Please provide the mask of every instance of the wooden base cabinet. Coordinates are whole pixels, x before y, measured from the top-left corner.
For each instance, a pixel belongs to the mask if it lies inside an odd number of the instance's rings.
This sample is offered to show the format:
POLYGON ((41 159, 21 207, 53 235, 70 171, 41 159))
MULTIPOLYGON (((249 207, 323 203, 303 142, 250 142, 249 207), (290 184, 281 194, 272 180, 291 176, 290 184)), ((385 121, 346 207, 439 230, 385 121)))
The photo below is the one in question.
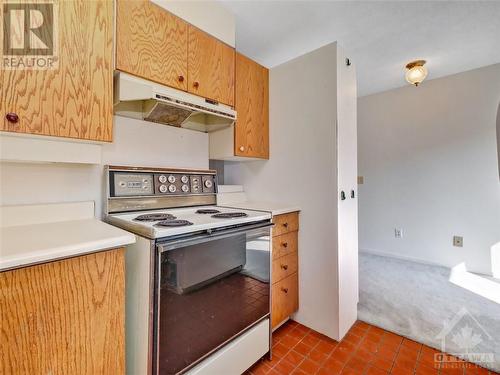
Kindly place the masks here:
POLYGON ((298 304, 299 300, 298 291, 298 231, 299 227, 298 216, 298 212, 274 216, 273 221, 275 225, 273 229, 272 292, 271 316, 273 329, 277 328, 295 312, 298 310, 298 304))
POLYGON ((0 367, 0 374, 89 374, 125 374, 125 335, 124 326, 125 296, 124 249, 114 249, 106 251, 59 261, 8 271, 0 272, 0 352, 2 356, 0 367))

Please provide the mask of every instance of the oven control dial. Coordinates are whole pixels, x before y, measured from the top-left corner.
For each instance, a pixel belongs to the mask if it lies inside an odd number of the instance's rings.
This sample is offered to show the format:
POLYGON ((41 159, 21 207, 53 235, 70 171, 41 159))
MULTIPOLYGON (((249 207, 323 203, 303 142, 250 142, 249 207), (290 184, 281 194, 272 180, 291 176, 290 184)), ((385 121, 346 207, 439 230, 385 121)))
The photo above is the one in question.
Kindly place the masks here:
POLYGON ((181 181, 183 184, 187 184, 189 180, 188 176, 184 175, 181 177, 181 181))
POLYGON ((167 182, 167 177, 164 175, 160 175, 158 179, 161 184, 165 184, 163 183, 167 182))
POLYGON ((162 184, 162 185, 159 186, 159 190, 162 194, 163 193, 167 192, 168 188, 167 190, 167 186, 162 184))
POLYGON ((206 180, 204 183, 205 187, 207 188, 211 188, 213 186, 213 182, 210 180, 206 180))
POLYGON ((187 184, 183 184, 181 188, 183 192, 188 192, 189 190, 189 186, 187 184))
POLYGON ((169 192, 172 193, 176 192, 177 189, 175 185, 169 185, 168 188, 169 192))
POLYGON ((176 179, 177 178, 173 175, 169 175, 168 178, 168 182, 172 184, 175 183, 176 179))

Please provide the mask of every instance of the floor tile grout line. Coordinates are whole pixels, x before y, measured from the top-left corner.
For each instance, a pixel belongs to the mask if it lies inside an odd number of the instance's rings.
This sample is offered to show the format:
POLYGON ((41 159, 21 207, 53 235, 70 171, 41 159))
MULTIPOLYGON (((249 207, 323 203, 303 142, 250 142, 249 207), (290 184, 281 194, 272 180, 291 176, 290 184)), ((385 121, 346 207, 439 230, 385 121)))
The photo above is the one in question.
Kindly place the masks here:
MULTIPOLYGON (((278 359, 273 365, 269 365, 264 370, 265 373, 271 371, 293 350, 300 356, 300 360, 295 365, 288 360, 285 360, 292 368, 291 372, 306 373, 300 367, 307 359, 311 360, 318 368, 313 372, 318 374, 322 369, 328 371, 325 365, 334 355, 338 348, 343 342, 348 343, 344 359, 336 359, 336 362, 340 365, 341 371, 348 369, 361 373, 353 367, 346 366, 353 359, 355 355, 360 349, 362 344, 372 331, 374 335, 368 340, 372 342, 377 342, 374 353, 371 348, 365 350, 370 354, 366 362, 361 360, 364 364, 363 374, 367 373, 371 367, 381 370, 379 367, 373 366, 373 362, 378 355, 377 353, 383 348, 389 334, 393 334, 399 341, 396 347, 389 350, 393 351, 392 359, 387 374, 393 374, 395 370, 397 360, 400 355, 409 357, 408 350, 415 349, 413 345, 404 345, 405 341, 414 341, 398 334, 358 320, 348 332, 354 336, 352 341, 344 341, 345 337, 339 341, 333 340, 322 334, 297 323, 291 326, 285 327, 286 331, 276 342, 272 342, 273 346, 279 343, 281 339, 288 335, 296 339, 300 337, 297 342, 287 349, 282 357, 278 359), (328 342, 333 344, 333 348, 322 360, 318 356, 319 362, 309 356, 318 346, 322 342, 328 342), (304 354, 295 350, 300 343, 308 336, 313 336, 319 339, 313 346, 306 345, 311 348, 304 354), (355 333, 350 330, 355 327, 359 327, 355 333), (364 324, 359 326, 358 321, 364 324), (403 348, 408 349, 403 353, 403 348), (381 333, 377 338, 377 333, 381 333), (365 325, 367 327, 360 328, 365 325), (355 340, 356 344, 352 344, 355 340)), ((416 355, 413 369, 405 369, 410 373, 415 374, 420 366, 428 367, 428 363, 423 363, 422 361, 426 345, 415 341, 419 346, 416 351, 416 355)), ((467 372, 468 367, 464 366, 460 372, 463 375, 472 374, 472 370, 467 372)), ((446 375, 440 365, 438 368, 434 368, 437 374, 446 375)), ((487 375, 500 375, 485 368, 487 375)), ((387 360, 386 356, 380 356, 381 359, 387 360)), ((474 368, 482 368, 476 364, 474 368)), ((326 354, 321 348, 320 353, 326 354)), ((404 364, 400 369, 405 370, 404 364)), ((308 372, 312 374, 313 370, 308 372)))
MULTIPOLYGON (((283 357, 278 360, 277 363, 272 366, 271 366, 270 370, 274 369, 277 364, 282 360, 285 360, 286 355, 290 352, 308 335, 313 330, 309 329, 309 331, 300 339, 298 343, 291 347, 283 356, 283 357)), ((296 365, 291 363, 290 361, 286 361, 289 363, 295 366, 293 370, 297 369, 304 360, 303 360, 296 365)), ((311 351, 318 345, 320 341, 318 341, 311 349, 311 351)), ((290 331, 291 332, 297 327, 293 327, 290 331)))

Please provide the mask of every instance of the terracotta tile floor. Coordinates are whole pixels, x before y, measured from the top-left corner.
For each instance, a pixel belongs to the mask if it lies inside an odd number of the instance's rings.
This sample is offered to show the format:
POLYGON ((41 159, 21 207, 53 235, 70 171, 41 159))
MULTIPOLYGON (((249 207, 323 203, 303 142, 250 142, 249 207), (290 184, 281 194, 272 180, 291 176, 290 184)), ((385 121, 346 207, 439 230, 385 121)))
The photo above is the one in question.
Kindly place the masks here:
POLYGON ((354 375, 377 375, 392 374, 396 375, 415 374, 419 375, 434 374, 482 374, 499 375, 495 373, 466 362, 458 362, 455 357, 447 356, 447 363, 435 362, 435 354, 439 352, 429 347, 360 321, 356 322, 343 340, 339 343, 323 335, 293 321, 289 321, 275 332, 273 336, 273 358, 270 362, 266 357, 262 359, 245 373, 253 375, 267 374, 274 375, 303 374, 333 375, 337 374, 354 375))

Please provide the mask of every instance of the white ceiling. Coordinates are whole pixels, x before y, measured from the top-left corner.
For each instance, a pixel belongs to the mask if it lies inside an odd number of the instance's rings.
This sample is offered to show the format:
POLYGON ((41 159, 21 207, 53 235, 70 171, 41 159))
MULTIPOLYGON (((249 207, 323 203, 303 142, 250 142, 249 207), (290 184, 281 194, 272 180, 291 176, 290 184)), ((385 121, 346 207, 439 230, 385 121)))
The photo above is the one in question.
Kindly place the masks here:
POLYGON ((406 85, 404 78, 405 64, 411 60, 424 59, 428 61, 429 79, 452 74, 500 62, 500 1, 304 1, 246 1, 224 0, 224 4, 236 15, 236 46, 239 51, 268 67, 273 67, 333 41, 338 41, 352 57, 358 72, 358 95, 362 96, 406 85))

